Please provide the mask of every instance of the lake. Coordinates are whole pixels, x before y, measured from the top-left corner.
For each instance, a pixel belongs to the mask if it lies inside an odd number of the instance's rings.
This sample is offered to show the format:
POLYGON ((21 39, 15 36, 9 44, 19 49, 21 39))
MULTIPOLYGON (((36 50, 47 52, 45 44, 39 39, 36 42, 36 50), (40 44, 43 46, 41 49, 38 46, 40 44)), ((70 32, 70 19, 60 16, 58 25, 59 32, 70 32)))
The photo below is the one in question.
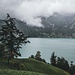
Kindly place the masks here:
POLYGON ((56 55, 60 57, 64 57, 67 61, 68 59, 69 64, 71 60, 72 61, 73 61, 75 65, 75 39, 69 38, 28 38, 28 40, 32 43, 29 43, 25 45, 23 45, 21 51, 20 49, 22 56, 21 58, 27 58, 32 55, 35 55, 37 51, 40 51, 41 53, 41 58, 43 58, 49 63, 50 63, 50 59, 52 52, 55 52, 56 55))

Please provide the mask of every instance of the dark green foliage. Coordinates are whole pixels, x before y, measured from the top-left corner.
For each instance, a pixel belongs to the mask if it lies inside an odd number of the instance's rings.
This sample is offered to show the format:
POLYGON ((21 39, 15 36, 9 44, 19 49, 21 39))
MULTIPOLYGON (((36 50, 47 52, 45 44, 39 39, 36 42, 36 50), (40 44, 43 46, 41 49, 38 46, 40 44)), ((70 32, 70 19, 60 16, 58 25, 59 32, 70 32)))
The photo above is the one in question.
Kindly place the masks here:
POLYGON ((71 61, 70 70, 69 70, 72 75, 75 75, 75 64, 74 66, 73 61, 71 61))
POLYGON ((73 65, 73 61, 71 61, 71 66, 69 66, 69 64, 67 60, 63 57, 59 58, 61 57, 57 57, 57 59, 54 52, 53 52, 51 57, 52 57, 51 61, 51 65, 55 66, 64 70, 68 72, 73 75, 75 75, 75 65, 73 65), (55 56, 55 60, 54 58, 55 56))
POLYGON ((18 54, 20 57, 21 55, 19 51, 19 49, 20 49, 22 44, 25 43, 25 44, 30 41, 27 41, 27 38, 24 33, 23 35, 23 32, 20 32, 15 25, 15 22, 13 17, 12 19, 8 13, 7 16, 7 20, 4 20, 4 21, 6 25, 3 25, 1 30, 0 31, 0 36, 1 38, 0 39, 1 43, 5 45, 6 48, 8 53, 7 54, 8 59, 10 56, 10 58, 14 58, 15 55, 17 58, 18 54))
POLYGON ((34 57, 36 56, 32 55, 28 58, 36 58, 34 57))
POLYGON ((75 65, 72 65, 71 68, 71 74, 74 75, 75 75, 75 65))
POLYGON ((57 55, 56 57, 55 52, 53 52, 50 59, 51 63, 51 65, 56 66, 56 59, 57 55))
POLYGON ((3 44, 0 44, 0 57, 4 57, 4 50, 5 48, 3 44))
POLYGON ((46 60, 41 58, 41 52, 39 51, 38 50, 35 56, 35 60, 36 59, 45 63, 46 63, 46 60))
POLYGON ((44 59, 41 60, 45 63, 46 63, 46 60, 44 59))
POLYGON ((58 67, 66 71, 69 71, 69 63, 68 62, 65 58, 61 57, 63 58, 58 57, 57 60, 57 67, 58 67))
POLYGON ((46 63, 46 60, 41 58, 41 52, 39 51, 38 50, 35 56, 33 55, 32 55, 28 58, 32 58, 43 62, 46 63))
POLYGON ((35 58, 36 60, 41 61, 45 63, 46 63, 46 60, 41 58, 35 58))
POLYGON ((11 60, 10 63, 11 64, 13 69, 20 70, 24 70, 25 65, 18 60, 11 60))
POLYGON ((40 60, 41 56, 41 52, 39 51, 38 50, 35 56, 36 59, 40 60))

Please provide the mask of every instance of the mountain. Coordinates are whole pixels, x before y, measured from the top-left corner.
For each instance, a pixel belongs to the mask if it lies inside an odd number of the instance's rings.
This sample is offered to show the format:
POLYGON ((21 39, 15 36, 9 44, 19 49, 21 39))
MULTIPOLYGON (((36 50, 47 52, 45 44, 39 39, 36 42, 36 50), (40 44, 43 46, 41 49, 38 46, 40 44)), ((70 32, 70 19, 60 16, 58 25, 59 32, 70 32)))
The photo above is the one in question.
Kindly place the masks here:
MULTIPOLYGON (((75 38, 75 14, 74 13, 72 14, 61 15, 58 13, 54 12, 54 14, 53 15, 48 17, 49 18, 41 17, 40 17, 42 21, 43 22, 41 22, 44 27, 40 27, 29 25, 28 25, 24 22, 16 19, 15 21, 16 23, 17 28, 21 31, 25 33, 25 34, 30 36, 31 37, 46 37, 61 38, 75 38)), ((2 21, 0 19, 0 25, 2 25, 2 21)))
POLYGON ((44 29, 48 29, 46 30, 47 32, 46 34, 48 34, 48 37, 75 37, 75 14, 66 16, 66 15, 61 15, 57 13, 54 13, 54 14, 46 19, 46 18, 42 18, 42 23, 44 25, 44 29), (49 32, 48 32, 49 31, 49 32), (50 33, 51 32, 51 33, 50 33))

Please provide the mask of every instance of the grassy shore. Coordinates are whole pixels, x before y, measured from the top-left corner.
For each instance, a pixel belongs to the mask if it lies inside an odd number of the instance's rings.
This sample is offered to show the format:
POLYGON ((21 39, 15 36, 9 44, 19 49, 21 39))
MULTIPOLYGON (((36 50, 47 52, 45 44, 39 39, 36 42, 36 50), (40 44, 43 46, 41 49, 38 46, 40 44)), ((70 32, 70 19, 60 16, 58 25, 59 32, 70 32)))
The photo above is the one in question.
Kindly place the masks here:
POLYGON ((25 59, 14 59, 10 60, 10 64, 7 63, 7 59, 0 59, 0 75, 70 75, 70 74, 58 68, 46 63, 33 59, 29 58, 25 59))

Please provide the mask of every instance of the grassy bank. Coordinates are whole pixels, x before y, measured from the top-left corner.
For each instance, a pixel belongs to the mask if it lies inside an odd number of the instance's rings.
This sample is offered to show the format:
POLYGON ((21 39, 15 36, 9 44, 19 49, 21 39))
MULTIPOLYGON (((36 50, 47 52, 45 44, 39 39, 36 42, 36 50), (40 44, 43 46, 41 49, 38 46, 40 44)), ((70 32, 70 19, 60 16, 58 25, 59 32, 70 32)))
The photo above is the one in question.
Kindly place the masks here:
POLYGON ((0 67, 1 69, 0 69, 0 75, 10 75, 10 73, 12 73, 11 75, 45 75, 48 74, 48 75, 70 75, 70 74, 58 68, 55 67, 49 64, 47 64, 37 60, 38 60, 32 59, 31 58, 28 58, 28 59, 13 59, 13 60, 10 60, 10 64, 9 65, 7 64, 7 59, 2 59, 0 60, 0 67), (2 73, 6 73, 6 74, 2 74, 2 73), (16 62, 19 62, 16 64, 16 62), (20 69, 20 70, 17 70, 17 69, 20 69), (43 73, 43 74, 40 74, 40 73, 43 73), (16 69, 14 70, 14 69, 16 69), (37 74, 37 73, 39 73, 37 74), (13 73, 14 73, 14 74, 13 73))

